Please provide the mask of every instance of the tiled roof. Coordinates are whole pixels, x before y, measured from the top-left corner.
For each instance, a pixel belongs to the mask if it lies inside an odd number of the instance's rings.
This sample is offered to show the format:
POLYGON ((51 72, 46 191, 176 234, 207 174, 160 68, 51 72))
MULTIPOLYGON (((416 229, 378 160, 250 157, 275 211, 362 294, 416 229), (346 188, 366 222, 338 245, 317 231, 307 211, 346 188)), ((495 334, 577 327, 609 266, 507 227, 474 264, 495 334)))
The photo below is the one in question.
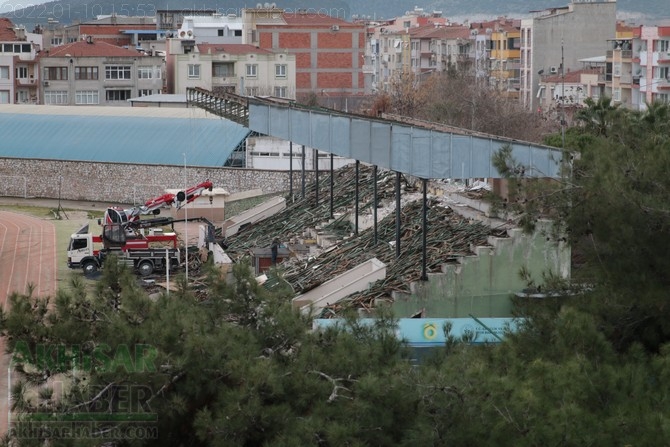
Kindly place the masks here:
POLYGON ((135 57, 142 56, 137 51, 113 45, 105 42, 97 41, 93 39, 91 44, 85 41, 79 41, 54 47, 43 57, 135 57))
POLYGON ((245 44, 213 44, 203 43, 197 45, 200 53, 208 53, 211 49, 211 53, 224 53, 233 55, 256 54, 273 54, 273 52, 253 45, 245 44))
POLYGON ((619 32, 633 32, 639 27, 627 25, 626 24, 621 22, 617 22, 616 25, 616 31, 619 32))
POLYGON ((500 19, 490 21, 476 22, 472 24, 471 29, 478 29, 480 33, 484 32, 486 29, 490 29, 495 32, 506 32, 519 31, 521 23, 519 19, 498 18, 500 19))
POLYGON ((581 74, 598 74, 601 72, 597 69, 581 69, 583 70, 570 71, 566 72, 564 77, 560 74, 546 76, 542 78, 541 82, 546 83, 560 83, 564 82, 569 83, 579 83, 581 80, 581 74))
POLYGON ((14 31, 14 25, 12 21, 8 18, 0 17, 0 41, 16 41, 16 35, 14 31))

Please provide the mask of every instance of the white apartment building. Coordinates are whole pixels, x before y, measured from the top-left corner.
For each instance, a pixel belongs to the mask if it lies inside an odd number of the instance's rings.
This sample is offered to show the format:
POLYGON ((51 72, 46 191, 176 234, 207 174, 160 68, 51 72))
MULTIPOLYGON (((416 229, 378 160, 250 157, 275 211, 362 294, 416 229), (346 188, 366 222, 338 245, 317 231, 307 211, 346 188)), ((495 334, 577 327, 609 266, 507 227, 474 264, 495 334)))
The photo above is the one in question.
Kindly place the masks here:
POLYGON ((296 85, 296 66, 295 55, 282 51, 275 52, 244 44, 197 44, 192 40, 168 39, 167 61, 168 79, 168 93, 186 94, 186 89, 198 87, 213 91, 227 91, 233 93, 252 96, 273 96, 283 98, 295 99, 296 85))
POLYGON ((163 57, 151 56, 104 42, 96 41, 89 36, 86 41, 80 41, 59 46, 43 52, 39 60, 41 75, 41 94, 40 103, 55 105, 89 105, 130 106, 129 99, 135 97, 162 93, 164 77, 163 57))
POLYGON ((0 104, 25 103, 38 103, 39 71, 37 60, 37 53, 40 47, 41 40, 37 39, 42 37, 28 33, 22 28, 15 28, 11 21, 5 18, 0 18, 0 104))

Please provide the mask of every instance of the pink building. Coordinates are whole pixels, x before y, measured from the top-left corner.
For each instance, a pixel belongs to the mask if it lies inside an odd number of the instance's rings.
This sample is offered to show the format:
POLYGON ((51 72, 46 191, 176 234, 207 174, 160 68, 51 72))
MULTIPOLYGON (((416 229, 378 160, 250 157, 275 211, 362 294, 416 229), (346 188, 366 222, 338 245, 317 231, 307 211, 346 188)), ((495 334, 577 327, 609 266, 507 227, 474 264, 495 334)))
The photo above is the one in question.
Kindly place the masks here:
POLYGON ((645 103, 651 103, 657 101, 670 102, 670 26, 642 26, 636 31, 633 43, 633 76, 639 76, 640 102, 640 108, 645 108, 645 103))

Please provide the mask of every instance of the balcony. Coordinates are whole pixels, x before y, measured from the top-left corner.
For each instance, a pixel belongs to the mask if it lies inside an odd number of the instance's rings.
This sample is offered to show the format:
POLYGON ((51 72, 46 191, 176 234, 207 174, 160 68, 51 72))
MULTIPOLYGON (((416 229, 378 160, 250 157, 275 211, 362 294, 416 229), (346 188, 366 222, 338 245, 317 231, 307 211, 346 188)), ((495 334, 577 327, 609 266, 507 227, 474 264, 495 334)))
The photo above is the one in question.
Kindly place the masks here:
POLYGON ((235 75, 231 75, 229 76, 212 76, 212 85, 215 86, 232 85, 236 85, 238 81, 236 76, 235 75))
POLYGON ((629 74, 627 75, 621 75, 620 80, 620 84, 632 84, 632 82, 633 80, 631 75, 629 74))
POLYGON ((37 81, 33 78, 32 79, 26 78, 16 78, 16 85, 19 86, 33 86, 37 85, 37 81))

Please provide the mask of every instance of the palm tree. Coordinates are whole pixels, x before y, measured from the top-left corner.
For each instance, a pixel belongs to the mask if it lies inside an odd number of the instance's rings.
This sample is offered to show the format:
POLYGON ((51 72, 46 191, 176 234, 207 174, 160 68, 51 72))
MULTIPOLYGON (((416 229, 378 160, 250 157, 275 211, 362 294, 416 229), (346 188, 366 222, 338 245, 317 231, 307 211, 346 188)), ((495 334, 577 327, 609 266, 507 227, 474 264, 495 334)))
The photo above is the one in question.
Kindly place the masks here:
POLYGON ((600 96, 596 102, 590 97, 585 99, 586 108, 579 110, 574 117, 577 121, 583 123, 585 129, 590 132, 598 136, 607 136, 608 132, 620 114, 619 108, 619 104, 612 104, 611 98, 606 96, 600 96))
POLYGON ((664 135, 666 136, 670 134, 670 105, 664 102, 658 101, 651 103, 646 103, 646 109, 640 117, 640 124, 642 124, 646 131, 651 132, 657 135, 664 135))

